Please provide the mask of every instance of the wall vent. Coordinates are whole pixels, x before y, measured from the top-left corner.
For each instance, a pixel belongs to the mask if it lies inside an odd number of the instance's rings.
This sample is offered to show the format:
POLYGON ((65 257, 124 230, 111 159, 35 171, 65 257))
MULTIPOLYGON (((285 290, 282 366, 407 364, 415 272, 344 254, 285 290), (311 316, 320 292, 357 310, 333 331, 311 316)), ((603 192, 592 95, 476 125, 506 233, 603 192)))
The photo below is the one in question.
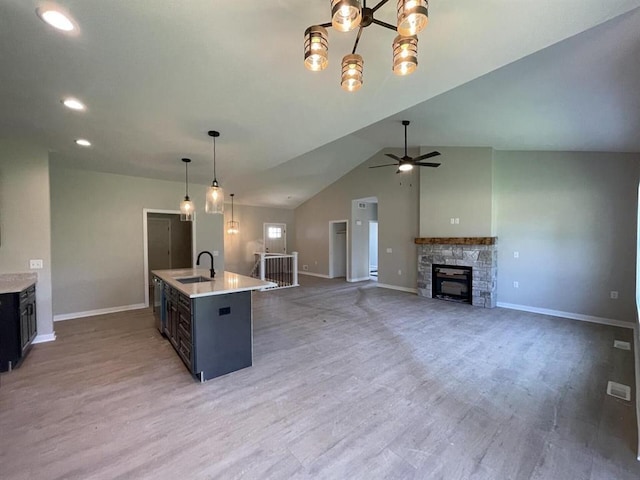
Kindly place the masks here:
POLYGON ((361 209, 365 209, 367 208, 367 204, 364 202, 358 202, 358 208, 361 209))
POLYGON ((617 348, 623 350, 629 350, 631 349, 630 344, 630 342, 621 341, 619 340, 615 340, 614 343, 614 348, 617 348))
POLYGON ((631 401, 631 390, 629 386, 610 381, 609 380, 607 387, 607 394, 614 397, 627 401, 631 401))

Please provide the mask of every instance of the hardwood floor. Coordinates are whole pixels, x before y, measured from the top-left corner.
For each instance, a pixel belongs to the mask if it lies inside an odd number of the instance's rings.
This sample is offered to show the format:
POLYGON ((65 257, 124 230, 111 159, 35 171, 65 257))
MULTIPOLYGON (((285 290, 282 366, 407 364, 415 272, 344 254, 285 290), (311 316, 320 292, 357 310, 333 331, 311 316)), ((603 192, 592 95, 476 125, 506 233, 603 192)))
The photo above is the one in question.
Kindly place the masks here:
POLYGON ((254 294, 254 366, 202 384, 193 380, 168 342, 155 330, 151 311, 143 310, 56 323, 57 342, 35 345, 22 367, 2 376, 0 390, 0 479, 27 479, 204 478, 291 479, 319 478, 334 479, 640 479, 640 464, 635 460, 636 424, 634 405, 605 395, 608 379, 634 386, 633 353, 612 348, 614 339, 633 341, 629 330, 501 309, 487 310, 375 287, 373 283, 347 284, 341 281, 302 277, 303 287, 254 294))

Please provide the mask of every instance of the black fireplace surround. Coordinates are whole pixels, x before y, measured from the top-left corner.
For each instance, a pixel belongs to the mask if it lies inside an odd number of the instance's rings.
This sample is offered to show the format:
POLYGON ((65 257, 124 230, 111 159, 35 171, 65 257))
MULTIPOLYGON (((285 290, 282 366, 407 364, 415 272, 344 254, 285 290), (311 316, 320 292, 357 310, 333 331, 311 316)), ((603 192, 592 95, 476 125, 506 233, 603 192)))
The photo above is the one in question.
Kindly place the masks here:
POLYGON ((472 267, 467 266, 432 264, 432 276, 433 280, 432 285, 432 298, 435 298, 462 303, 472 303, 472 267))

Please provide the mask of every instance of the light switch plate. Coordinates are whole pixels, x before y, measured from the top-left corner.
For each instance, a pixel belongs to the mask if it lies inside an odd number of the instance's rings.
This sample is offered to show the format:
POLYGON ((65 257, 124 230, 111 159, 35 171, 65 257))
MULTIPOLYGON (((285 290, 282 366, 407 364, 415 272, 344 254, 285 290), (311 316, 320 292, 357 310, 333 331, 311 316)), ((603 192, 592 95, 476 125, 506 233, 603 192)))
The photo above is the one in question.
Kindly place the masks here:
POLYGON ((214 257, 220 256, 219 255, 219 251, 215 250, 212 253, 214 257))

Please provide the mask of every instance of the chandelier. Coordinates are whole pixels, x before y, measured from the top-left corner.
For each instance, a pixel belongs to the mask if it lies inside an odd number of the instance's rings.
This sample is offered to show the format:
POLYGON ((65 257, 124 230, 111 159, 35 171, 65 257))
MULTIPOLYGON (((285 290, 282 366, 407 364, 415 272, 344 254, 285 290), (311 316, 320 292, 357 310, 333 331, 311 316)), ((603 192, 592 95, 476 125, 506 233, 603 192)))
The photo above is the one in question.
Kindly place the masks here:
POLYGON ((364 62, 362 57, 356 51, 363 29, 373 24, 398 32, 393 42, 392 47, 393 60, 392 69, 395 74, 403 76, 412 73, 417 67, 417 34, 425 28, 428 22, 428 0, 397 0, 397 26, 375 19, 375 13, 390 0, 382 0, 370 9, 366 1, 350 0, 331 0, 331 22, 311 26, 305 30, 304 53, 304 61, 306 68, 312 71, 322 71, 328 66, 328 36, 326 28, 331 27, 341 32, 347 32, 359 28, 353 48, 352 53, 343 57, 341 72, 341 87, 347 91, 355 91, 362 87, 364 62))

